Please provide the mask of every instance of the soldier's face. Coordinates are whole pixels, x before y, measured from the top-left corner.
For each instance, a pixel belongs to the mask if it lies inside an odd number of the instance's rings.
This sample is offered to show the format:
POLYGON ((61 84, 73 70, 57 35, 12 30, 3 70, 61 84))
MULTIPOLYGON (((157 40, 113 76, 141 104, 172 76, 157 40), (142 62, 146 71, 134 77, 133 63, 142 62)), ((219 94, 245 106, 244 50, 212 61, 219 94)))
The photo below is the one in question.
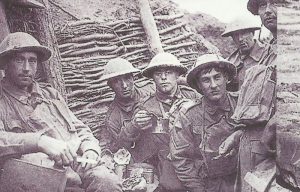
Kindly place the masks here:
POLYGON ((259 0, 258 3, 259 8, 258 11, 259 15, 264 26, 272 32, 278 31, 277 30, 277 9, 276 5, 277 3, 276 1, 278 0, 259 0))
POLYGON ((36 53, 32 52, 18 52, 20 53, 13 54, 8 60, 8 62, 6 70, 6 76, 10 81, 12 83, 21 89, 25 89, 33 83, 33 80, 37 70, 37 66, 38 58, 36 53))
POLYGON ((240 30, 242 31, 233 32, 232 34, 232 38, 238 48, 242 53, 246 53, 250 51, 254 44, 254 40, 253 39, 254 35, 252 31, 246 30, 240 30))
POLYGON ((173 93, 177 86, 177 80, 179 76, 178 72, 175 70, 171 68, 160 68, 153 72, 153 79, 155 83, 156 87, 156 89, 162 93, 169 94, 173 93))
POLYGON ((226 86, 228 78, 227 77, 222 71, 223 70, 216 70, 215 68, 211 68, 213 69, 203 71, 205 70, 200 71, 197 75, 197 85, 200 90, 201 90, 204 97, 213 102, 217 102, 225 95, 226 91, 226 86))
POLYGON ((115 93, 118 98, 126 99, 131 98, 133 93, 134 79, 132 74, 128 74, 120 76, 119 76, 115 78, 110 79, 108 82, 108 84, 112 89, 115 93))

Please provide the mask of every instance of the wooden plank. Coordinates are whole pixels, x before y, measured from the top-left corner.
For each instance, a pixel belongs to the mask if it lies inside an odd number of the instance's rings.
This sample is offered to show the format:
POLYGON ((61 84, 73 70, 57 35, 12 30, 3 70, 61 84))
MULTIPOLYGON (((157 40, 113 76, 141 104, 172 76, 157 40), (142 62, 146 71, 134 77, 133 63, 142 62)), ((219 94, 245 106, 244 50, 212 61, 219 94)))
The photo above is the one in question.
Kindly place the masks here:
POLYGON ((10 4, 11 3, 14 5, 27 7, 32 8, 36 8, 43 9, 46 7, 43 4, 35 0, 10 0, 10 4))
POLYGON ((6 15, 5 10, 5 5, 3 1, 0 1, 0 42, 10 33, 8 24, 6 15))
MULTIPOLYGON (((4 1, 0 1, 0 42, 2 42, 2 41, 9 33, 10 32, 5 11, 5 6, 3 2, 4 1)), ((4 76, 4 71, 0 69, 0 81, 4 76)))
POLYGON ((155 54, 154 55, 160 52, 164 52, 160 39, 158 31, 148 0, 138 0, 138 4, 140 11, 141 20, 146 34, 147 36, 147 42, 148 40, 150 51, 155 54))

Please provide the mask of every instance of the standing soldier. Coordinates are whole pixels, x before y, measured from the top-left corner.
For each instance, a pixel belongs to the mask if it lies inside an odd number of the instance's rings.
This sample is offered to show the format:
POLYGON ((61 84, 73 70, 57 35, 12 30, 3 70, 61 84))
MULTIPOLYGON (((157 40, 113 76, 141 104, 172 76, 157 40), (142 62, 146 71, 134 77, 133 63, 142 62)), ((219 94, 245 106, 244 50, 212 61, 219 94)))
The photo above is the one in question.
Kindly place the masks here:
POLYGON ((141 71, 133 67, 131 63, 126 60, 122 58, 116 58, 109 61, 105 67, 103 77, 102 75, 101 80, 107 80, 108 85, 112 89, 115 94, 115 97, 108 110, 106 117, 105 123, 106 127, 102 132, 106 143, 106 147, 113 152, 116 152, 119 148, 125 147, 131 154, 134 162, 141 162, 139 153, 147 148, 147 136, 144 141, 138 141, 134 142, 135 140, 130 134, 134 128, 134 124, 131 121, 134 111, 141 102, 145 98, 149 95, 154 92, 153 88, 147 87, 139 88, 134 82, 134 74, 141 71), (134 148, 131 146, 135 146, 134 148))
POLYGON ((268 65, 272 63, 273 63, 277 56, 276 47, 277 49, 277 8, 275 4, 277 4, 272 0, 249 0, 248 3, 247 7, 250 12, 255 15, 259 15, 261 19, 263 25, 272 33, 272 37, 273 37, 267 45, 264 50, 263 56, 259 62, 259 64, 268 65))
POLYGON ((187 76, 187 81, 189 85, 203 95, 202 99, 186 110, 182 110, 175 124, 175 127, 171 137, 170 148, 171 159, 178 177, 185 186, 192 192, 206 191, 209 192, 229 192, 233 191, 236 174, 237 156, 237 152, 227 155, 226 157, 218 156, 218 150, 219 146, 230 134, 234 132, 234 123, 230 118, 236 106, 236 97, 226 91, 227 84, 236 74, 236 70, 234 65, 220 56, 213 54, 207 54, 198 58, 196 63, 187 76))
POLYGON ((148 66, 144 69, 143 74, 146 77, 153 79, 156 87, 156 93, 147 98, 140 108, 136 112, 133 118, 133 122, 135 125, 136 130, 131 134, 137 139, 146 142, 147 136, 153 140, 145 145, 150 147, 144 153, 142 158, 145 159, 158 157, 158 162, 153 162, 153 166, 158 167, 159 182, 162 191, 176 191, 183 190, 183 187, 177 177, 171 164, 167 158, 169 151, 169 143, 171 124, 179 109, 181 103, 187 101, 195 100, 200 98, 200 95, 196 93, 193 89, 183 86, 178 86, 177 81, 178 77, 186 72, 187 68, 183 66, 175 56, 169 53, 159 53, 153 58, 148 66), (160 133, 160 131, 164 131, 164 133, 160 133))
POLYGON ((245 20, 237 19, 229 24, 226 29, 222 36, 225 37, 231 36, 233 40, 237 47, 237 48, 227 59, 235 65, 237 69, 237 75, 235 79, 228 85, 228 90, 233 91, 238 91, 240 88, 244 80, 246 70, 255 65, 258 64, 259 60, 261 59, 264 48, 258 41, 254 39, 254 32, 257 30, 261 30, 259 26, 250 23, 245 20))
POLYGON ((23 158, 27 159, 28 155, 35 158, 35 162, 45 162, 50 167, 54 161, 56 166, 69 166, 78 173, 82 180, 83 186, 86 191, 92 192, 97 191, 101 192, 121 191, 121 182, 117 176, 102 165, 98 166, 97 163, 100 159, 101 150, 98 141, 93 135, 90 129, 79 120, 75 116, 69 109, 61 95, 54 89, 49 86, 40 84, 34 80, 37 69, 38 63, 49 59, 52 53, 47 47, 41 46, 37 40, 29 34, 20 32, 10 34, 0 43, 0 66, 5 69, 5 77, 0 84, 0 153, 1 162, 12 157, 23 158), (77 156, 90 160, 89 163, 76 163, 77 156), (39 152, 48 156, 34 156, 39 152), (97 162, 94 165, 91 161, 97 162))
MULTIPOLYGON (((251 187, 245 180, 246 174, 252 172, 258 167, 265 169, 271 169, 275 170, 274 146, 276 130, 275 129, 276 126, 268 126, 267 124, 274 114, 275 110, 276 82, 276 60, 277 18, 277 9, 273 0, 248 0, 248 10, 255 15, 259 15, 264 26, 271 31, 273 38, 265 48, 262 56, 258 64, 247 71, 244 82, 241 88, 236 110, 232 118, 244 125, 241 129, 234 133, 234 135, 228 139, 226 146, 222 150, 228 152, 233 145, 239 143, 239 166, 235 192, 249 192, 256 191, 253 187, 254 181, 251 187)), ((276 171, 270 171, 271 173, 276 171)))

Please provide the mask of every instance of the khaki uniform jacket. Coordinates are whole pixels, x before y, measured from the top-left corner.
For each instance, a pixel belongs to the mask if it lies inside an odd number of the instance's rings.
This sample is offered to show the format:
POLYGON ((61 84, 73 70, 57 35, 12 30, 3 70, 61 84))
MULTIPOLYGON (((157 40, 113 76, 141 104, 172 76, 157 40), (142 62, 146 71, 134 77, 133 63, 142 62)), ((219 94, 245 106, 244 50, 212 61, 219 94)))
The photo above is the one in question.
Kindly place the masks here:
MULTIPOLYGON (((256 122, 256 120, 249 120, 252 124, 245 126, 243 134, 240 141, 239 156, 239 176, 237 180, 235 191, 238 192, 249 192, 256 191, 250 185, 243 180, 247 172, 253 171, 258 164, 267 159, 270 158, 270 154, 264 145, 261 141, 263 135, 265 130, 265 124, 267 123, 256 122)), ((267 66, 272 65, 276 65, 276 56, 277 58, 276 43, 278 42, 274 39, 268 44, 267 44, 264 50, 263 55, 259 63, 261 65, 265 65, 267 66)), ((269 99, 272 103, 273 108, 272 106, 271 119, 275 111, 276 93, 270 91, 269 95, 269 99)), ((276 81, 276 72, 275 70, 271 76, 271 81, 276 81)), ((243 94, 248 94, 247 92, 243 94)))
POLYGON ((231 54, 227 59, 235 65, 237 69, 237 75, 235 78, 227 87, 229 91, 238 91, 240 88, 244 80, 246 70, 253 66, 258 64, 258 63, 262 57, 263 56, 264 46, 260 44, 257 42, 255 42, 255 43, 249 54, 250 55, 244 55, 246 56, 240 54, 239 49, 238 49, 231 54))
POLYGON ((105 148, 115 152, 119 149, 124 147, 131 152, 134 161, 139 161, 139 152, 140 148, 144 148, 144 142, 137 142, 138 138, 135 136, 130 134, 127 130, 132 127, 131 120, 134 113, 138 106, 142 103, 145 98, 148 98, 150 94, 154 92, 149 86, 147 89, 142 89, 135 86, 134 89, 134 95, 131 101, 123 102, 119 99, 115 98, 111 104, 107 113, 105 124, 105 128, 102 132, 102 136, 105 141, 105 148))
POLYGON ((41 85, 36 82, 34 82, 31 93, 23 92, 12 87, 4 79, 0 84, 0 154, 0 158, 19 157, 25 154, 37 152, 38 148, 38 141, 41 135, 44 134, 57 139, 65 141, 76 138, 80 138, 81 142, 78 153, 81 154, 88 150, 92 150, 100 154, 101 152, 97 139, 93 135, 90 129, 79 120, 76 117, 69 109, 61 95, 54 89, 46 85, 41 85))
MULTIPOLYGON (((194 90, 190 88, 185 86, 179 85, 176 92, 173 97, 167 97, 164 95, 157 92, 151 96, 145 101, 141 107, 154 114, 158 117, 161 118, 170 110, 174 103, 179 101, 183 99, 198 100, 200 99, 201 95, 194 90)), ((165 134, 152 134, 153 130, 154 132, 154 127, 151 127, 151 128, 147 130, 147 136, 148 138, 151 134, 152 141, 150 146, 150 150, 146 150, 149 156, 149 157, 159 153, 165 158, 166 158, 169 153, 169 147, 170 135, 169 133, 165 134)), ((168 120, 172 121, 172 118, 168 120)))
MULTIPOLYGON (((193 192, 200 191, 205 191, 209 188, 215 188, 207 191, 219 191, 222 182, 219 178, 235 173, 237 164, 237 157, 236 155, 226 158, 221 158, 218 160, 212 160, 214 156, 218 156, 218 149, 220 145, 234 130, 235 125, 230 118, 236 105, 236 97, 229 93, 228 92, 221 107, 209 102, 204 98, 186 111, 182 111, 175 123, 174 129, 172 133, 170 144, 170 157, 178 177, 182 181, 183 185, 193 192), (207 179, 212 177, 216 182, 211 184, 215 186, 208 186, 207 179)), ((234 177, 231 183, 231 191, 233 191, 234 177)), ((224 192, 229 190, 220 190, 224 192)))

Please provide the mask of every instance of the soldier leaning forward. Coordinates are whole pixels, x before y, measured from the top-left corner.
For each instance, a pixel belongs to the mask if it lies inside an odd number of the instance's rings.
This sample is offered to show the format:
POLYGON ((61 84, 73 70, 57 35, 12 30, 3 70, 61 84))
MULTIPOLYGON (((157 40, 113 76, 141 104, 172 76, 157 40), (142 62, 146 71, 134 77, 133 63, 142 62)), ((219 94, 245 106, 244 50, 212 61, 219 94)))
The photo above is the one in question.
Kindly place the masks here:
POLYGON ((232 82, 229 83, 227 89, 230 91, 238 91, 243 83, 245 76, 246 70, 258 64, 263 54, 264 46, 255 39, 254 38, 254 32, 262 28, 256 24, 249 23, 248 21, 244 19, 237 19, 227 25, 225 32, 221 35, 224 37, 231 36, 237 48, 227 59, 227 60, 231 62, 236 66, 237 70, 237 75, 232 82))
POLYGON ((186 111, 181 110, 178 118, 175 123, 174 130, 172 133, 170 144, 170 151, 171 159, 176 171, 178 177, 187 188, 192 192, 206 191, 213 192, 232 192, 234 188, 234 184, 236 175, 237 155, 234 151, 225 157, 219 155, 218 150, 220 145, 234 130, 235 125, 230 118, 236 106, 236 96, 226 91, 226 85, 236 75, 236 70, 233 64, 219 56, 214 54, 207 54, 198 58, 196 64, 188 74, 187 81, 191 87, 197 89, 203 96, 200 102, 195 104, 186 111))
MULTIPOLYGON (((75 116, 69 109, 66 103, 58 91, 48 86, 44 86, 33 80, 37 71, 38 63, 49 59, 52 53, 47 47, 41 46, 37 40, 29 34, 20 32, 10 34, 0 43, 0 59, 1 63, 0 67, 4 67, 5 71, 5 77, 0 84, 0 146, 0 162, 13 158, 21 158, 27 161, 41 164, 52 167, 54 163, 58 166, 67 166, 78 178, 82 180, 83 187, 87 191, 121 191, 121 182, 117 176, 102 165, 97 165, 100 159, 100 155, 101 151, 98 140, 94 137, 89 127, 85 125, 79 120, 75 116), (97 163, 79 163, 74 160, 79 156, 97 163)), ((76 185, 82 182, 77 180, 76 185)))
POLYGON ((155 90, 150 86, 146 85, 141 87, 134 83, 134 73, 139 73, 140 71, 132 66, 132 64, 126 60, 121 58, 116 58, 111 60, 110 60, 104 68, 104 73, 100 80, 107 80, 107 83, 112 90, 115 94, 114 100, 110 105, 107 113, 105 123, 105 128, 101 132, 102 142, 104 142, 105 148, 111 150, 109 151, 115 152, 119 149, 125 147, 132 154, 133 162, 139 162, 139 150, 144 148, 145 142, 134 142, 135 140, 130 137, 127 132, 131 130, 132 125, 130 122, 132 118, 133 114, 135 110, 142 102, 146 98, 155 90), (135 147, 131 146, 135 145, 135 147))
POLYGON ((132 121, 132 130, 130 130, 131 138, 139 142, 146 142, 144 148, 140 149, 140 157, 139 161, 147 161, 158 168, 158 172, 160 185, 163 191, 168 191, 183 190, 183 187, 176 176, 172 166, 167 158, 169 151, 169 143, 170 131, 173 120, 177 113, 182 103, 188 102, 192 101, 189 99, 196 99, 200 98, 200 94, 190 88, 183 86, 178 86, 177 81, 178 77, 186 72, 187 70, 179 61, 175 56, 169 53, 159 53, 153 58, 148 66, 143 70, 143 75, 154 80, 156 88, 156 92, 148 98, 146 100, 136 111, 132 121), (151 141, 147 140, 151 137, 151 141))

